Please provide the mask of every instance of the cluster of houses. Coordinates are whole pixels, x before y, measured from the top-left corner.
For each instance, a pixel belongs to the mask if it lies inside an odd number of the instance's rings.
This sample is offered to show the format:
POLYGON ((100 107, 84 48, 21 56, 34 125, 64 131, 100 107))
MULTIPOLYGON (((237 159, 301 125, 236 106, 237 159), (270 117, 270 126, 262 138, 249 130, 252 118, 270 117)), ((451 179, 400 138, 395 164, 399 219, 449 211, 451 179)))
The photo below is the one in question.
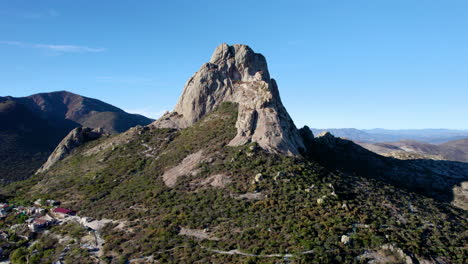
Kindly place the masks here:
MULTIPOLYGON (((22 217, 27 225, 30 232, 18 236, 23 237, 28 240, 34 237, 36 233, 40 232, 54 225, 61 224, 61 220, 76 215, 76 212, 72 210, 60 207, 60 202, 52 200, 47 200, 43 201, 39 199, 33 203, 33 206, 20 206, 10 205, 6 203, 0 203, 0 220, 12 215, 16 217, 22 217)), ((95 219, 87 217, 76 217, 70 219, 78 222, 82 225, 86 227, 90 230, 90 233, 95 231, 91 227, 95 228, 92 223, 96 223, 95 219)), ((85 243, 80 246, 90 252, 98 252, 99 248, 88 243, 85 243)), ((4 240, 8 241, 9 235, 7 231, 0 230, 0 241, 4 240)), ((69 247, 68 247, 62 252, 60 260, 53 263, 63 263, 63 256, 69 247)), ((9 256, 3 256, 4 250, 0 243, 0 258, 9 256)), ((15 230, 19 227, 24 227, 24 225, 13 225, 10 229, 15 230)), ((98 243, 96 237, 96 244, 98 243)))
POLYGON ((53 200, 47 200, 43 201, 39 199, 34 202, 34 206, 11 206, 5 203, 0 203, 0 218, 6 218, 10 213, 14 213, 16 215, 23 215, 28 217, 26 221, 30 230, 33 232, 37 232, 45 229, 53 225, 59 223, 57 219, 61 219, 71 215, 75 215, 75 211, 64 208, 58 207, 60 204, 60 202, 53 200), (50 207, 49 214, 47 214, 47 210, 41 207, 46 206, 50 207))

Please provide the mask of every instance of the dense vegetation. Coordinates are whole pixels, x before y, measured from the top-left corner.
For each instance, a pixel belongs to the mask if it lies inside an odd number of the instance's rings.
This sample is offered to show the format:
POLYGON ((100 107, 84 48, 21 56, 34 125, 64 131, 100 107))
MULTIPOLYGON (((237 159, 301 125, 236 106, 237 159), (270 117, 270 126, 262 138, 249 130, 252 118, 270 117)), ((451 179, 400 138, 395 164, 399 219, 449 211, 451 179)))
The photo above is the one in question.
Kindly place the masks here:
POLYGON ((25 179, 35 172, 47 159, 48 156, 68 131, 53 126, 48 122, 30 111, 24 106, 13 101, 2 101, 0 97, 0 185, 17 180, 25 179), (37 139, 42 137, 42 141, 37 139))
MULTIPOLYGON (((62 200, 65 206, 77 210, 80 215, 119 220, 125 224, 121 229, 116 223, 107 225, 103 233, 106 242, 103 260, 110 263, 124 263, 132 259, 151 256, 163 263, 277 263, 285 257, 276 255, 292 254, 285 260, 295 263, 357 263, 366 261, 357 257, 368 251, 378 251, 384 243, 394 245, 413 258, 444 261, 451 263, 464 263, 468 256, 466 249, 466 213, 447 205, 376 180, 342 174, 337 171, 329 171, 311 161, 266 153, 254 143, 239 147, 226 146, 236 133, 237 105, 226 103, 192 127, 183 130, 136 128, 124 134, 98 140, 77 149, 76 153, 55 166, 48 172, 19 183, 11 184, 3 192, 13 202, 27 203, 38 198, 62 200), (204 159, 196 168, 197 174, 188 174, 178 179, 174 188, 167 187, 161 178, 164 172, 180 163, 186 156, 203 149, 204 159), (231 182, 224 187, 213 187, 207 180, 213 175, 222 175, 231 182), (121 142, 125 143, 113 145, 93 154, 86 154, 90 149, 113 142, 121 142), (205 237, 180 235, 182 228, 202 232, 205 237), (341 243, 343 234, 350 238, 349 243, 341 243), (246 255, 224 253, 235 249, 246 255)), ((37 247, 45 262, 49 261, 46 242, 37 247)), ((24 256, 30 249, 19 247, 24 256)), ((87 256, 84 252, 81 260, 87 256)))

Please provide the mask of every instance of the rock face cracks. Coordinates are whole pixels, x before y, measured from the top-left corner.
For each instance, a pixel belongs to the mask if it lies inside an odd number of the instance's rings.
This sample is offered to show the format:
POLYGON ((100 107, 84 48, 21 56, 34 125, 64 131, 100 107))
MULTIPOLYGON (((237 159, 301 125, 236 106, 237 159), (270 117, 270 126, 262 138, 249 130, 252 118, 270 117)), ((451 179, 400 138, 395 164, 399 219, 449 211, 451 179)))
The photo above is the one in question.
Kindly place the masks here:
POLYGON ((281 101, 277 85, 274 79, 270 79, 265 56, 254 52, 249 46, 237 44, 230 46, 226 44, 221 44, 216 48, 209 62, 204 64, 187 82, 177 104, 172 112, 166 114, 152 124, 160 128, 185 128, 190 126, 224 102, 228 101, 238 103, 239 107, 238 117, 236 125, 237 135, 229 144, 233 146, 241 145, 251 142, 256 142, 264 149, 271 152, 289 155, 300 155, 302 149, 305 149, 303 141, 297 129, 281 101))

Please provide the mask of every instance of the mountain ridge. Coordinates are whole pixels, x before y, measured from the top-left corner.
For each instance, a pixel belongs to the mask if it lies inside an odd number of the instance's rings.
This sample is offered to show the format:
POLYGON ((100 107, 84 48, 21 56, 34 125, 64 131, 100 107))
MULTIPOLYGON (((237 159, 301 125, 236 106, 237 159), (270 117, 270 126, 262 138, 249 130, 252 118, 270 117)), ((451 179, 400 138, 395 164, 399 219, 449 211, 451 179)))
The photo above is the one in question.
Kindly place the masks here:
POLYGON ((461 139, 438 144, 433 144, 425 143, 413 140, 402 140, 395 142, 366 143, 357 142, 358 144, 376 153, 387 156, 393 156, 406 153, 410 154, 413 153, 435 159, 440 159, 464 162, 468 162, 468 138, 461 139))
POLYGON ((0 145, 0 183, 23 179, 32 175, 47 159, 57 145, 72 129, 82 126, 96 128, 102 128, 105 132, 113 134, 125 131, 129 128, 138 125, 147 125, 154 120, 139 115, 129 114, 116 107, 96 99, 86 97, 65 91, 48 93, 40 93, 25 97, 14 97, 10 96, 0 97, 0 140, 6 143, 0 145))
POLYGON ((346 138, 354 141, 367 143, 388 142, 403 140, 415 140, 433 144, 438 144, 459 139, 468 138, 468 130, 440 129, 402 129, 398 130, 384 129, 367 129, 345 128, 336 128, 324 129, 312 128, 313 134, 318 134, 324 131, 327 131, 338 137, 346 138))
POLYGON ((83 96, 66 91, 56 91, 58 92, 40 93, 24 97, 11 97, 13 96, 0 97, 0 101, 11 100, 23 104, 31 111, 38 114, 43 118, 52 120, 59 123, 65 120, 72 126, 87 126, 95 128, 99 126, 109 133, 119 133, 124 131, 130 127, 140 124, 149 124, 152 120, 141 115, 135 114, 129 114, 119 108, 99 100, 83 96), (114 113, 118 116, 114 120, 107 118, 102 119, 98 116, 107 113, 114 113), (114 121, 114 123, 109 123, 109 121, 114 121), (126 123, 128 124, 121 124, 118 122, 126 123))

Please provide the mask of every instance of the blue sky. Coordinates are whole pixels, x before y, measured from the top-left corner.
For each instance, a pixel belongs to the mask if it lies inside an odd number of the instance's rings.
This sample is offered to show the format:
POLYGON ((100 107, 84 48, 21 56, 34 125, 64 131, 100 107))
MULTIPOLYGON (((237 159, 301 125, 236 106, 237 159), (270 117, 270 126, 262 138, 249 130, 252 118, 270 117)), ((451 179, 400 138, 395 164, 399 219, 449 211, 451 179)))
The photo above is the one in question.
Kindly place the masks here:
POLYGON ((468 0, 379 0, 239 1, 158 1, 127 1, 17 0, 13 1, 1 0, 0 8, 0 95, 24 96, 36 93, 65 90, 106 101, 126 110, 156 116, 165 110, 172 110, 187 80, 203 63, 208 61, 214 48, 222 42, 248 44, 257 52, 264 54, 268 60, 271 76, 277 80, 283 102, 298 126, 307 125, 320 128, 345 127, 368 128, 445 128, 468 129, 468 0))

